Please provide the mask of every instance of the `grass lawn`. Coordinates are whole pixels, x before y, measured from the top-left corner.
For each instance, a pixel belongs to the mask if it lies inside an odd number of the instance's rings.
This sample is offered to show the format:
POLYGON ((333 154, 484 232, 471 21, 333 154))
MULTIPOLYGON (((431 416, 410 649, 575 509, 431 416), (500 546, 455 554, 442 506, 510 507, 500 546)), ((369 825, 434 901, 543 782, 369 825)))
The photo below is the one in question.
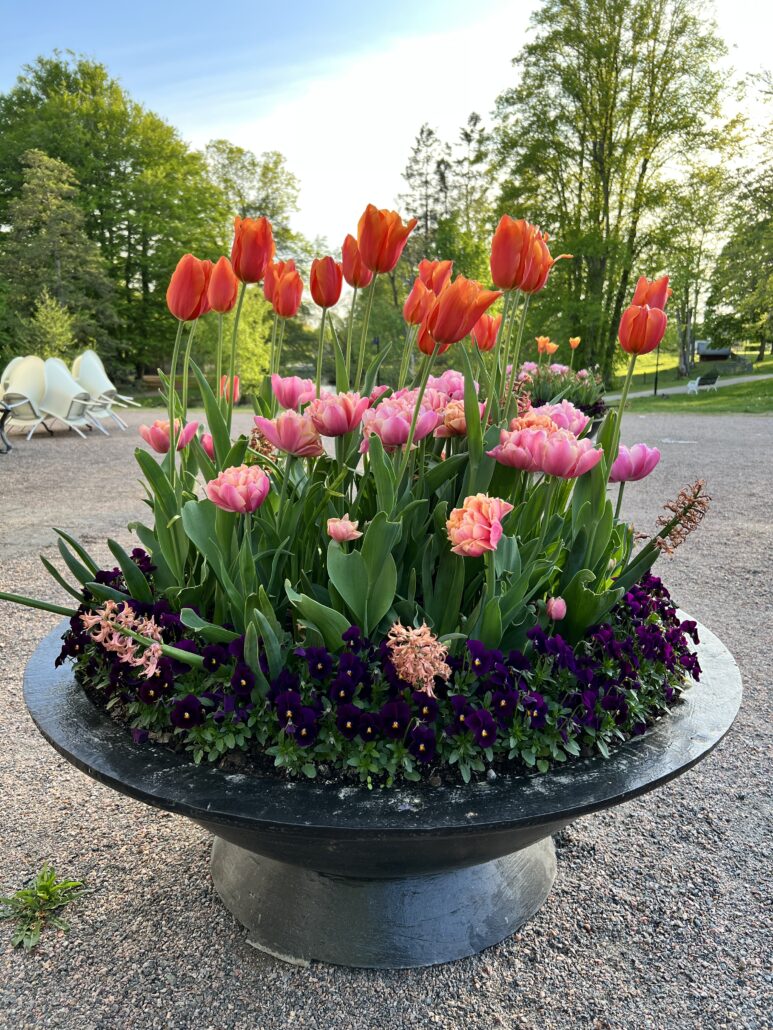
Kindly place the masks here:
MULTIPOLYGON (((656 351, 638 357, 631 386, 631 390, 641 390, 654 385, 656 358, 656 351)), ((659 387, 683 384, 687 381, 677 376, 678 358, 677 352, 662 352, 660 355, 658 381, 659 387)), ((745 351, 739 349, 735 352, 753 362, 753 373, 773 373, 773 356, 767 355, 762 362, 756 363, 757 349, 745 351)), ((622 387, 625 377, 624 365, 620 367, 619 373, 615 375, 610 392, 619 391, 622 387)), ((700 374, 697 369, 690 378, 700 374)), ((706 371, 711 371, 710 366, 706 366, 706 371)))
POLYGON ((697 395, 682 394, 667 396, 636 398, 629 401, 626 410, 636 413, 670 413, 715 414, 733 413, 764 414, 773 413, 773 378, 756 382, 750 382, 727 386, 720 386, 716 392, 703 390, 697 395))

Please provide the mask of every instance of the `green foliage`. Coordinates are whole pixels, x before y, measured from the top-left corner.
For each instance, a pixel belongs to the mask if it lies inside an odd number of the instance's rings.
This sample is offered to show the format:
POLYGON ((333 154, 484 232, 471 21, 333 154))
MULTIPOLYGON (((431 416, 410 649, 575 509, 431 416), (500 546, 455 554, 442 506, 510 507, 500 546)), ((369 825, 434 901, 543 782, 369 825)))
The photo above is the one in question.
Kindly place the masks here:
POLYGON ((12 940, 12 946, 31 950, 38 945, 43 931, 48 925, 66 932, 68 924, 55 913, 79 898, 84 893, 82 881, 58 880, 52 866, 44 865, 28 886, 7 897, 0 898, 0 919, 12 919, 16 925, 12 940))
POLYGON ((66 362, 74 356, 77 349, 75 333, 75 316, 44 287, 34 306, 32 316, 23 322, 18 335, 18 342, 24 353, 37 355, 43 358, 52 357, 62 358, 66 362))

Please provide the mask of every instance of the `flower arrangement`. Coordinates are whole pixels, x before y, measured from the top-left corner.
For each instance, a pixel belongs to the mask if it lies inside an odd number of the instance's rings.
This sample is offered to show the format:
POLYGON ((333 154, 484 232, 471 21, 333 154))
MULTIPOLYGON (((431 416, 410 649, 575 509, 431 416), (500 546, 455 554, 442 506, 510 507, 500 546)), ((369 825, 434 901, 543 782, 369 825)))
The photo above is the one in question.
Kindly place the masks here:
POLYGON ((667 280, 641 281, 620 325, 619 342, 630 358, 620 409, 608 411, 595 444, 588 415, 564 395, 526 404, 515 377, 528 305, 547 284, 554 263, 546 235, 527 222, 503 216, 492 241, 492 289, 453 273, 450 261, 422 262, 404 308, 407 330, 395 384, 374 386, 383 354, 365 368, 365 341, 377 277, 394 270, 415 223, 370 205, 343 246, 341 263, 329 255, 312 263, 309 289, 321 312, 315 381, 280 375, 284 325, 298 310, 304 284, 292 261, 276 261, 268 219, 236 219, 232 254, 213 263, 185 254, 172 276, 166 299, 179 324, 165 386, 168 417, 140 430, 148 449, 136 450, 152 518, 131 526, 141 545, 129 552, 109 539, 116 567, 102 570, 79 542, 59 531, 59 549, 71 580, 46 561, 47 569, 78 604, 70 608, 7 593, 0 596, 68 616, 60 662, 72 659, 77 677, 92 698, 128 725, 138 744, 150 738, 190 752, 194 761, 238 760, 293 776, 354 778, 369 784, 534 770, 612 748, 662 715, 700 670, 689 641, 697 641, 695 623, 680 620, 665 588, 650 570, 661 551, 672 551, 702 519, 709 501, 700 481, 670 502, 653 537, 636 550, 633 529, 618 518, 623 488, 651 473, 661 455, 645 445, 620 446, 619 423, 637 355, 657 347, 665 331, 667 280), (260 283, 275 312, 268 377, 256 401, 255 430, 233 440, 232 411, 239 391, 234 338, 224 340, 223 314, 241 307, 247 285, 260 283), (212 312, 220 321, 213 383, 190 359, 196 321, 212 312), (354 291, 345 342, 326 336, 327 311, 339 302, 344 280, 354 291), (202 393, 207 428, 189 417, 187 399, 191 374, 202 393), (333 348, 336 392, 322 388, 324 348, 333 348), (452 347, 461 368, 433 375, 437 356, 452 347), (360 290, 365 311, 360 339, 355 341, 353 314, 360 290), (619 484, 616 511, 607 484, 619 484), (182 392, 174 389, 182 358, 182 392))
POLYGON ((598 369, 583 368, 575 370, 570 366, 558 363, 527 362, 521 364, 515 379, 515 386, 522 407, 527 404, 536 409, 553 402, 566 401, 595 421, 602 418, 606 410, 603 379, 598 369))

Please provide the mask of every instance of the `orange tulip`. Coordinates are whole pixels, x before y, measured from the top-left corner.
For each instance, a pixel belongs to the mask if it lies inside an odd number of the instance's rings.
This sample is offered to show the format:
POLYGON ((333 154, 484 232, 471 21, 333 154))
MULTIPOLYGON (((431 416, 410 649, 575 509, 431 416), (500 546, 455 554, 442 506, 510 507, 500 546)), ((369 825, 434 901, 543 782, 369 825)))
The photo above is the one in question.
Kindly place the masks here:
POLYGON ((167 304, 171 313, 182 322, 196 319, 209 310, 209 303, 207 297, 207 290, 213 262, 200 260, 190 253, 182 256, 172 275, 166 294, 167 304))
POLYGON ((434 261, 424 259, 419 262, 418 269, 419 276, 422 281, 434 294, 439 295, 451 279, 453 264, 452 260, 434 261))
POLYGON ((568 253, 552 259, 547 244, 549 236, 524 219, 516 220, 507 215, 503 215, 493 236, 490 263, 492 280, 497 287, 504 290, 518 289, 527 294, 536 293, 545 286, 550 270, 557 260, 571 257, 568 253))
POLYGON ((276 283, 286 271, 295 270, 295 263, 293 259, 286 261, 274 261, 270 262, 266 269, 263 284, 263 292, 266 300, 272 303, 276 283))
POLYGON ((559 348, 559 346, 557 343, 552 342, 548 340, 544 352, 549 356, 554 355, 559 348))
POLYGON ((631 304, 638 306, 647 305, 651 308, 664 309, 668 298, 672 292, 668 285, 669 277, 666 275, 657 280, 649 281, 643 276, 638 279, 631 304))
POLYGON ((416 218, 411 219, 405 224, 396 212, 377 208, 370 203, 358 222, 358 246, 364 264, 373 272, 383 273, 392 271, 399 260, 408 237, 418 223, 416 218))
POLYGON ((222 256, 213 267, 209 282, 207 293, 208 302, 211 309, 221 314, 231 311, 235 304, 238 296, 239 281, 234 273, 228 257, 222 256))
POLYGON ((661 309, 647 306, 632 305, 624 311, 619 325, 618 336, 621 347, 626 353, 638 355, 648 353, 656 349, 664 336, 667 324, 667 317, 661 309))
POLYGON ((291 261, 286 263, 284 271, 274 284, 272 301, 274 310, 279 317, 290 318, 296 315, 301 303, 303 288, 301 277, 291 261))
POLYGON ((363 288, 368 286, 373 278, 373 273, 365 266, 356 239, 349 233, 345 238, 342 248, 342 259, 343 277, 352 288, 363 288))
POLYGON ((421 278, 417 278, 414 282, 412 289, 404 302, 403 311, 403 316, 406 322, 411 325, 418 325, 422 323, 434 303, 435 296, 421 278))
POLYGON ((576 337, 569 338, 569 345, 572 350, 576 350, 579 346, 581 342, 581 337, 576 337))
POLYGON ((460 275, 435 298, 432 308, 426 317, 424 327, 435 342, 441 345, 457 342, 467 336, 485 311, 501 296, 501 292, 486 290, 477 282, 460 275))
POLYGON ((343 278, 342 265, 331 257, 327 256, 321 259, 313 259, 310 275, 310 287, 313 299, 320 307, 327 308, 334 306, 340 298, 343 278))
POLYGON ((490 351, 494 348, 502 319, 502 315, 492 316, 483 314, 473 328, 471 334, 480 352, 486 352, 490 351))
POLYGON ((536 339, 538 353, 541 354, 548 353, 547 348, 551 341, 548 336, 537 336, 536 339))
POLYGON ((236 275, 243 283, 256 283, 262 281, 268 265, 275 253, 275 248, 271 224, 266 217, 255 219, 235 217, 234 222, 234 237, 231 254, 231 262, 236 275))
MULTIPOLYGON (((230 399, 230 392, 229 377, 226 375, 221 376, 219 391, 220 395, 227 403, 230 399)), ((234 375, 234 389, 233 404, 238 405, 240 398, 240 380, 238 375, 234 375)))

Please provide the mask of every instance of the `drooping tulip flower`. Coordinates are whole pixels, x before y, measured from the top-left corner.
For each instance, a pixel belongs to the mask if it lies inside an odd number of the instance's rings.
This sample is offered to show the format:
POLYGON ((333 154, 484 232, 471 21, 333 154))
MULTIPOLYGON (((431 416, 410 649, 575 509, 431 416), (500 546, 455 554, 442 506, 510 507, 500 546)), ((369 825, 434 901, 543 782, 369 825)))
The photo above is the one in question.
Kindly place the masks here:
POLYGON ((363 536, 362 532, 358 531, 358 521, 352 521, 347 512, 342 518, 331 518, 327 520, 327 534, 334 540, 340 543, 354 540, 363 536))
POLYGON ((326 257, 313 260, 310 275, 310 290, 315 303, 322 308, 329 308, 335 305, 340 298, 342 287, 343 277, 342 266, 331 257, 326 257))
POLYGON ((210 309, 207 297, 207 290, 212 267, 212 262, 203 261, 188 253, 180 259, 172 275, 166 294, 167 305, 171 313, 182 322, 196 319, 210 309))
POLYGON ((667 317, 661 309, 644 306, 631 305, 622 314, 618 332, 618 337, 621 347, 626 353, 639 355, 648 353, 656 349, 662 340, 666 330, 667 322, 667 317))
POLYGON ((616 458, 611 467, 609 481, 616 483, 621 483, 641 480, 650 474, 660 461, 661 454, 658 448, 650 448, 643 443, 638 443, 629 448, 621 444, 616 458))
POLYGON ((271 377, 271 384, 273 392, 279 404, 286 409, 296 410, 301 404, 308 403, 315 395, 314 382, 310 379, 302 379, 296 376, 282 377, 274 373, 271 377))
MULTIPOLYGON (((169 421, 161 420, 155 420, 151 426, 139 425, 139 432, 143 440, 154 450, 158 453, 168 453, 170 445, 170 426, 169 421)), ((187 446, 196 434, 199 423, 195 421, 187 424, 180 430, 179 420, 175 420, 175 433, 177 440, 176 449, 180 451, 187 446)))
POLYGON ((466 498, 462 506, 453 510, 446 524, 448 536, 454 553, 469 557, 480 557, 486 552, 495 550, 503 534, 502 519, 513 510, 513 505, 503 500, 479 493, 466 498))
MULTIPOLYGON (((363 438, 360 448, 360 453, 367 453, 369 446, 369 437, 374 434, 379 437, 385 450, 391 451, 406 444, 410 434, 410 428, 416 403, 406 396, 400 399, 390 398, 382 401, 374 408, 365 411, 362 418, 363 438)), ((438 425, 440 418, 437 412, 421 405, 412 442, 417 443, 431 433, 438 425)))
POLYGON ((275 313, 281 318, 291 318, 295 316, 300 308, 303 291, 303 283, 299 273, 294 267, 285 269, 274 285, 272 302, 275 313))
POLYGON ((315 427, 321 435, 333 437, 341 436, 353 431, 360 425, 363 414, 370 405, 369 396, 362 397, 357 393, 349 393, 333 394, 324 390, 320 397, 312 400, 306 413, 310 416, 315 427))
POLYGON ((272 261, 267 265, 263 281, 263 291, 265 299, 270 303, 273 303, 275 287, 278 281, 284 273, 295 270, 295 262, 292 258, 286 261, 272 261))
POLYGON ((403 305, 403 318, 410 325, 420 325, 433 305, 435 296, 431 290, 420 278, 416 278, 412 288, 403 305))
POLYGON ((349 233, 345 238, 342 248, 342 266, 343 276, 350 287, 357 289, 368 287, 374 275, 365 264, 360 253, 357 240, 349 233))
POLYGON ((237 301, 239 285, 239 281, 234 273, 229 259, 222 255, 215 264, 211 273, 208 286, 207 295, 210 308, 218 313, 223 314, 231 311, 237 301))
POLYGON ((266 217, 241 219, 237 216, 234 220, 234 237, 231 254, 231 261, 234 273, 242 283, 256 283, 263 280, 269 262, 273 259, 275 248, 271 223, 266 217))
POLYGON ((551 269, 555 262, 572 255, 563 254, 553 259, 547 245, 549 237, 535 226, 523 219, 515 220, 507 215, 503 215, 494 234, 490 260, 492 279, 494 285, 503 290, 518 289, 527 294, 536 293, 544 287, 551 269))
POLYGON ((486 352, 490 351, 494 348, 502 319, 502 315, 492 316, 484 313, 473 327, 471 333, 473 339, 481 352, 486 352))
POLYGON ((566 617, 567 611, 567 606, 565 600, 561 597, 549 597, 546 603, 546 609, 548 617, 554 621, 559 621, 566 617))
POLYGON ((426 317, 423 327, 438 345, 448 345, 457 342, 467 336, 486 310, 501 296, 501 292, 486 290, 477 282, 460 275, 436 297, 432 308, 426 317))
POLYGON ((578 337, 573 337, 569 338, 569 345, 572 350, 576 350, 579 346, 581 342, 581 337, 577 336, 578 337))
POLYGON ((664 310, 668 298, 672 292, 668 285, 669 277, 667 275, 650 282, 644 275, 638 279, 631 304, 639 306, 647 306, 664 310))
MULTIPOLYGON (((223 375, 220 380, 219 391, 220 397, 224 398, 227 403, 231 401, 231 391, 228 375, 223 375)), ((240 398, 240 383, 239 376, 235 374, 234 378, 233 405, 238 405, 240 398)))
POLYGON ((363 261, 367 268, 376 273, 386 273, 392 271, 400 259, 408 237, 417 224, 417 218, 412 218, 405 225, 397 212, 377 208, 369 203, 360 219, 358 225, 358 246, 363 261))
POLYGON ((273 420, 255 415, 254 422, 272 446, 277 449, 296 457, 320 457, 324 452, 320 436, 308 415, 301 415, 293 410, 286 410, 273 420))
POLYGON ((242 465, 224 470, 206 485, 206 493, 212 503, 224 510, 241 514, 253 513, 262 505, 269 493, 270 479, 258 465, 242 465))
POLYGON ((419 277, 424 283, 435 295, 439 295, 448 284, 451 278, 453 267, 453 260, 438 260, 432 261, 424 258, 418 265, 419 277))
POLYGON ((215 454, 214 443, 212 435, 208 433, 204 433, 200 440, 201 446, 211 461, 215 461, 215 454))

